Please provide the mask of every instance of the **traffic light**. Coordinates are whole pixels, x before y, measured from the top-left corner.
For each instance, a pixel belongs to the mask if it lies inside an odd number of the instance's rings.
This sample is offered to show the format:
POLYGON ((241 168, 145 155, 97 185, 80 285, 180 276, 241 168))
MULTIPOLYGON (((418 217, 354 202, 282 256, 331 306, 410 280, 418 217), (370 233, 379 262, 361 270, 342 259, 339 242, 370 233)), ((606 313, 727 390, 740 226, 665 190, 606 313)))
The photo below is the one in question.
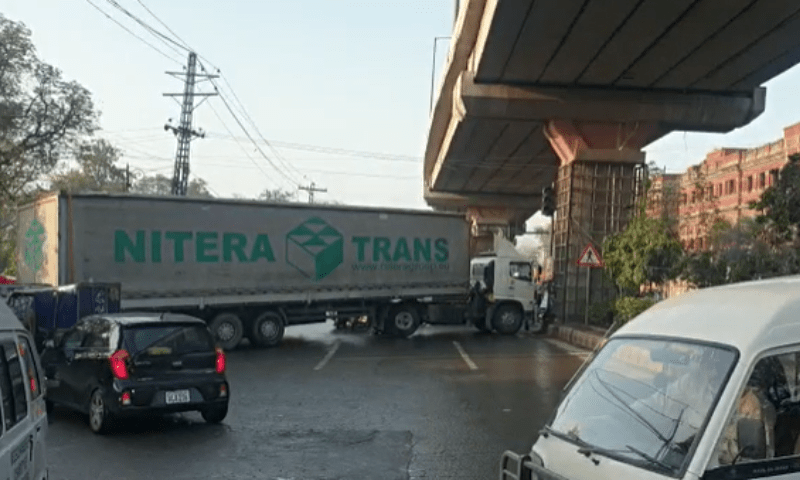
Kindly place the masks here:
POLYGON ((542 202, 541 213, 545 216, 552 217, 555 212, 556 208, 554 192, 553 188, 550 186, 545 186, 542 191, 542 202))

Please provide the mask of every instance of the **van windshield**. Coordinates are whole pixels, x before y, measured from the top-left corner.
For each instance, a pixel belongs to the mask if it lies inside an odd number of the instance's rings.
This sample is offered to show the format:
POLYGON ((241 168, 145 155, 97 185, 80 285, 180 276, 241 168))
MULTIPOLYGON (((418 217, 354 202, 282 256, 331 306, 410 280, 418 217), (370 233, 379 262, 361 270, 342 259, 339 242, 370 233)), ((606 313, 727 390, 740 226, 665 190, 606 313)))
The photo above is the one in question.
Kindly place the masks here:
POLYGON ((559 406, 555 417, 548 430, 587 449, 650 469, 675 475, 686 466, 692 446, 717 400, 737 356, 734 350, 680 341, 621 338, 611 340, 587 368, 559 406))

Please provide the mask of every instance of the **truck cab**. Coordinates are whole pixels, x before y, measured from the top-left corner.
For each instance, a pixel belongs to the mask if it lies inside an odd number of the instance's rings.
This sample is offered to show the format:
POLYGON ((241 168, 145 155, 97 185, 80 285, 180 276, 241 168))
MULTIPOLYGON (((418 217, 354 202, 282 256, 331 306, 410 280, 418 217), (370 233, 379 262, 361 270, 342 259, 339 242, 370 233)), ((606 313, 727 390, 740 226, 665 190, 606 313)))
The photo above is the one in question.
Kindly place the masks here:
POLYGON ((697 290, 660 302, 615 332, 568 385, 563 399, 529 451, 525 456, 506 451, 501 460, 500 479, 675 479, 695 480, 736 479, 787 479, 800 477, 800 294, 800 277, 789 277, 697 290))
POLYGON ((516 333, 525 322, 536 318, 535 297, 537 286, 533 280, 534 263, 518 252, 512 243, 498 235, 495 238, 494 251, 473 258, 470 267, 470 283, 474 297, 473 320, 477 328, 487 331, 495 330, 501 333, 516 333))

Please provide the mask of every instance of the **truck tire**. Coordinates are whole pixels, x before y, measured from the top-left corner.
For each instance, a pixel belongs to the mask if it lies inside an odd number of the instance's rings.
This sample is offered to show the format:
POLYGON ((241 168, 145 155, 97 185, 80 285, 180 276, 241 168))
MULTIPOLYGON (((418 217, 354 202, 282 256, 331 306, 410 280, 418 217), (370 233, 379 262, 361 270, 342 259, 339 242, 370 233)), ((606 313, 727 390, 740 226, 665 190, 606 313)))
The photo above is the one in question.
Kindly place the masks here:
POLYGON ((493 329, 499 333, 508 335, 517 333, 521 328, 523 321, 523 314, 521 310, 517 305, 509 304, 502 304, 495 311, 492 320, 493 329))
POLYGON ((251 331, 249 338, 257 345, 263 347, 273 347, 279 345, 283 337, 285 328, 283 320, 279 314, 274 312, 265 312, 260 315, 252 322, 251 331))
POLYGON ((419 326, 420 322, 419 312, 413 306, 407 305, 398 305, 390 308, 386 324, 386 329, 391 333, 397 336, 404 337, 408 337, 414 333, 419 326))
POLYGON ((209 324, 209 329, 220 347, 224 350, 231 350, 237 347, 241 340, 243 335, 243 325, 241 320, 235 313, 219 313, 209 324))

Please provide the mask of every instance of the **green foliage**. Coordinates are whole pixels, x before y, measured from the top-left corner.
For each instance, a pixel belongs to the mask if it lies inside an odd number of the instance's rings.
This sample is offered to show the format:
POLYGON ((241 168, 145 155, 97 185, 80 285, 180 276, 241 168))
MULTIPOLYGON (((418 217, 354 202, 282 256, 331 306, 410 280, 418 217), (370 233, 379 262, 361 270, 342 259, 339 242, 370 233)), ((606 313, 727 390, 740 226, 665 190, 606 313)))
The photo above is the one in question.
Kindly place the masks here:
MULTIPOLYGON (((172 179, 160 174, 153 176, 146 176, 136 180, 133 184, 130 191, 133 193, 161 196, 168 196, 172 194, 172 179)), ((198 198, 210 198, 214 196, 209 192, 206 180, 196 177, 190 180, 187 187, 187 197, 198 198)))
POLYGON ((63 81, 60 70, 37 59, 30 32, 22 23, 12 21, 0 14, 0 205, 16 202, 22 194, 36 188, 36 182, 54 168, 63 152, 71 151, 83 136, 90 134, 96 129, 97 116, 89 92, 78 83, 63 81))
POLYGON ((615 319, 618 324, 621 325, 627 322, 640 314, 655 304, 657 302, 653 298, 645 297, 624 296, 616 299, 613 307, 615 314, 615 319))
POLYGON ((73 193, 88 192, 125 192, 126 176, 125 169, 115 164, 121 157, 121 152, 107 141, 102 139, 97 140, 82 142, 76 149, 75 159, 78 164, 78 168, 54 173, 50 175, 50 189, 68 191, 73 193))
POLYGON ((258 195, 258 200, 274 203, 286 203, 297 202, 297 191, 293 192, 288 190, 278 189, 266 189, 258 195))
POLYGON ((756 218, 756 222, 770 229, 777 241, 789 241, 795 239, 800 225, 800 157, 796 154, 791 156, 788 163, 783 167, 776 183, 765 190, 759 201, 751 203, 750 207, 765 212, 756 218))
POLYGON ((648 218, 642 209, 629 223, 625 230, 617 234, 607 237, 603 243, 603 256, 606 266, 606 271, 620 289, 633 292, 637 291, 640 285, 650 282, 658 283, 673 277, 673 269, 682 254, 682 247, 665 219, 648 218))
POLYGON ((607 327, 612 324, 615 312, 614 309, 614 300, 592 303, 589 308, 588 317, 590 324, 600 326, 607 327))

